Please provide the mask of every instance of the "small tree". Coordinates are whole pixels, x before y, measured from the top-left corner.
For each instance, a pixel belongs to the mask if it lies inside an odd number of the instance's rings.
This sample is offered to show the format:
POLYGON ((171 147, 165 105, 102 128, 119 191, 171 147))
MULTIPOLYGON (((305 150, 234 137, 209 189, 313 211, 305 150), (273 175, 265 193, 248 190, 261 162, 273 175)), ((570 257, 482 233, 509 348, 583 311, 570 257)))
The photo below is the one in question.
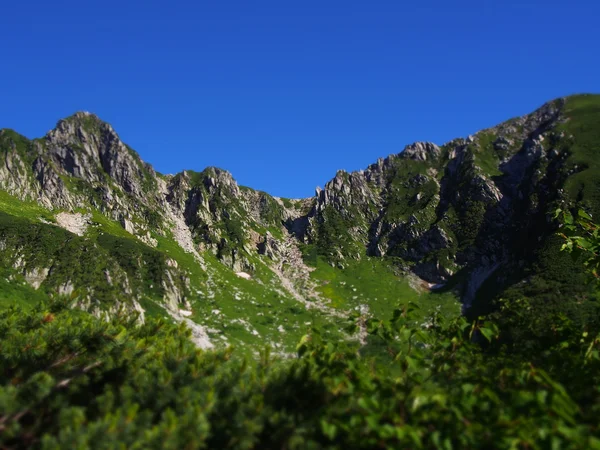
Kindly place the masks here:
POLYGON ((559 233, 565 240, 561 250, 570 252, 574 259, 582 259, 585 265, 597 283, 600 283, 600 228, 597 224, 593 223, 591 215, 580 208, 575 215, 568 211, 557 209, 555 213, 555 218, 560 218, 562 223, 559 233))

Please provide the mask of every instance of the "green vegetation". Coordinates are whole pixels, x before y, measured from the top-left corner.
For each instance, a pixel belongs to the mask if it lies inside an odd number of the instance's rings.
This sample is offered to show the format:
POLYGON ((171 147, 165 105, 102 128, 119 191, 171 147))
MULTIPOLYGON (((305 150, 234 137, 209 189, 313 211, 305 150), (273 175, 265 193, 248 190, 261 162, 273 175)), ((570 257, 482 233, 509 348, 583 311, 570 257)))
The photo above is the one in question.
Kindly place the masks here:
POLYGON ((562 226, 560 234, 564 240, 561 250, 569 252, 574 260, 581 260, 595 283, 600 283, 600 227, 594 223, 592 218, 584 209, 579 209, 575 216, 568 211, 564 211, 557 209, 555 213, 555 217, 561 217, 562 226))
POLYGON ((10 129, 0 129, 0 154, 7 154, 14 150, 15 150, 17 155, 26 163, 31 163, 34 158, 34 152, 32 152, 32 142, 25 137, 10 129))
POLYGON ((420 226, 425 228, 434 221, 435 217, 434 209, 436 205, 431 201, 438 191, 438 186, 435 180, 430 177, 424 182, 417 181, 420 176, 424 176, 428 167, 424 162, 407 159, 394 160, 389 179, 389 190, 386 196, 386 201, 385 218, 391 223, 398 221, 407 221, 411 215, 416 215, 422 222, 420 226), (426 212, 430 214, 423 214, 426 212))
POLYGON ((39 220, 40 218, 47 221, 54 221, 54 217, 52 213, 46 209, 42 207, 36 202, 21 201, 5 192, 0 190, 0 211, 12 215, 26 218, 32 220, 39 220))
POLYGON ((455 296, 449 293, 441 293, 429 292, 427 286, 415 276, 413 281, 414 287, 410 286, 408 274, 399 271, 396 267, 393 260, 371 257, 365 257, 359 260, 347 261, 343 269, 332 266, 322 256, 312 261, 315 269, 310 276, 320 285, 318 290, 324 297, 331 300, 331 305, 342 310, 354 310, 362 305, 368 307, 370 312, 376 317, 385 317, 390 316, 399 303, 404 305, 413 302, 419 304, 424 317, 429 314, 438 311, 446 317, 457 317, 460 313, 460 305, 455 296))
POLYGON ((29 285, 22 276, 9 269, 0 269, 0 310, 10 306, 17 305, 27 307, 36 305, 43 301, 48 300, 48 296, 43 292, 36 290, 29 285))
POLYGON ((119 268, 110 259, 107 253, 90 240, 72 234, 56 226, 33 222, 0 212, 0 237, 4 243, 4 248, 0 253, 3 266, 10 270, 13 266, 16 251, 23 265, 19 269, 24 273, 30 273, 42 269, 48 269, 47 277, 43 278, 43 286, 46 292, 55 291, 62 286, 71 285, 75 296, 79 296, 83 299, 91 296, 94 304, 102 309, 107 309, 114 305, 116 299, 122 295, 121 289, 115 284, 107 283, 106 272, 112 272, 115 281, 119 280, 119 268))
POLYGON ((500 160, 498 153, 492 144, 497 137, 494 133, 488 131, 477 133, 477 146, 472 146, 473 151, 476 164, 482 169, 486 176, 490 177, 497 176, 501 176, 502 172, 498 168, 500 160))
POLYGON ((525 303, 505 305, 502 314, 469 322, 462 318, 447 321, 438 313, 421 325, 413 304, 394 311, 391 320, 371 319, 349 327, 365 326, 370 343, 357 354, 356 344, 324 339, 316 328, 300 340, 295 359, 271 357, 268 348, 251 364, 231 351, 205 352, 194 349, 185 330, 158 319, 136 327, 132 319, 116 318, 104 323, 60 300, 25 311, 15 306, 0 313, 0 443, 13 448, 245 448, 600 448, 598 421, 600 398, 600 337, 597 328, 580 329, 560 315, 548 317, 554 326, 539 333, 525 303), (371 346, 385 349, 385 358, 369 356, 371 346))
POLYGON ((600 96, 590 95, 568 97, 565 109, 569 120, 556 128, 557 137, 564 132, 564 137, 560 138, 559 143, 569 156, 564 171, 572 170, 576 172, 565 182, 565 188, 572 198, 583 201, 583 205, 587 208, 593 216, 600 217, 600 154, 598 150, 600 143, 600 129, 597 125, 600 121, 600 96))
MULTIPOLYGON (((108 234, 104 234, 98 237, 98 244, 108 252, 117 262, 120 268, 127 273, 130 286, 134 291, 149 294, 159 300, 164 296, 169 269, 166 255, 143 244, 136 240, 116 237, 108 234)), ((171 279, 172 283, 183 295, 187 294, 185 283, 181 276, 174 275, 171 279)))
POLYGON ((364 252, 357 245, 354 239, 349 232, 353 225, 350 219, 341 214, 337 209, 327 205, 323 210, 321 219, 317 227, 317 234, 316 247, 318 254, 328 259, 329 261, 338 262, 346 255, 353 253, 355 254, 364 252))
MULTIPOLYGON (((599 313, 598 295, 586 282, 582 261, 559 252, 563 242, 555 233, 560 224, 552 217, 556 207, 577 209, 582 208, 596 218, 600 213, 600 135, 598 129, 600 118, 600 95, 581 95, 566 98, 560 120, 545 125, 544 137, 534 136, 536 144, 530 141, 524 147, 542 148, 542 157, 527 169, 521 186, 503 186, 508 194, 515 188, 519 201, 513 201, 514 207, 510 221, 503 226, 506 257, 500 268, 485 281, 479 290, 473 303, 473 315, 489 312, 502 299, 514 301, 527 297, 535 308, 561 311, 577 322, 585 321, 599 313)), ((487 228, 478 226, 487 211, 481 209, 474 211, 458 211, 456 224, 453 229, 461 241, 461 248, 488 248, 494 224, 487 220, 487 228), (475 233, 464 233, 470 229, 475 233)), ((512 127, 513 131, 508 136, 512 150, 523 147, 522 127, 512 127)), ((489 144, 492 132, 478 133, 480 147, 493 151, 489 144)), ((506 177, 493 177, 498 186, 502 187, 506 177)), ((475 162, 481 163, 480 156, 475 152, 475 162)), ((464 274, 459 272, 455 281, 464 274)))

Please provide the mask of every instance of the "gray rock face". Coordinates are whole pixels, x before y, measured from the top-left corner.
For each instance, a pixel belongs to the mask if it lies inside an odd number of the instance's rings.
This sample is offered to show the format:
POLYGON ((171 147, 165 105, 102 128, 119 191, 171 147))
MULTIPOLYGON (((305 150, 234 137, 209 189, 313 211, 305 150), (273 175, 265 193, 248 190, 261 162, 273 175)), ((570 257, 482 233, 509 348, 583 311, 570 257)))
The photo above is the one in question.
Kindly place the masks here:
POLYGON ((406 146, 403 152, 401 153, 402 157, 408 158, 419 161, 435 160, 437 158, 441 155, 441 149, 436 145, 432 143, 426 142, 417 142, 410 145, 406 146))
MULTIPOLYGON (((3 188, 12 195, 23 198, 23 192, 27 192, 29 189, 29 181, 26 176, 27 172, 26 166, 21 156, 16 153, 14 147, 12 152, 7 152, 0 156, 0 179, 3 180, 3 188)), ((4 130, 0 131, 0 132, 0 136, 1 136, 4 130)))
POLYGON ((33 164, 33 173, 38 185, 28 186, 28 190, 30 189, 29 195, 25 194, 34 198, 38 198, 43 205, 49 208, 59 208, 72 209, 79 204, 77 196, 69 191, 59 174, 47 160, 38 157, 33 164))
POLYGON ((316 195, 316 211, 321 211, 326 207, 331 206, 339 210, 343 210, 352 207, 358 208, 363 214, 369 214, 370 207, 375 205, 379 202, 379 198, 374 194, 369 185, 364 172, 358 172, 348 173, 344 171, 338 171, 335 177, 325 185, 325 189, 322 190, 318 189, 316 195))
POLYGON ((257 248, 259 254, 268 256, 271 260, 278 260, 280 255, 282 251, 282 247, 280 242, 271 235, 271 233, 267 232, 262 240, 258 244, 257 248))
POLYGON ((139 196, 144 194, 144 182, 147 177, 145 171, 149 173, 148 179, 152 180, 153 170, 148 166, 144 165, 137 155, 124 144, 110 125, 102 122, 94 115, 80 112, 68 119, 60 121, 55 129, 48 133, 46 137, 47 154, 56 165, 72 176, 93 183, 106 182, 106 175, 127 193, 139 196))

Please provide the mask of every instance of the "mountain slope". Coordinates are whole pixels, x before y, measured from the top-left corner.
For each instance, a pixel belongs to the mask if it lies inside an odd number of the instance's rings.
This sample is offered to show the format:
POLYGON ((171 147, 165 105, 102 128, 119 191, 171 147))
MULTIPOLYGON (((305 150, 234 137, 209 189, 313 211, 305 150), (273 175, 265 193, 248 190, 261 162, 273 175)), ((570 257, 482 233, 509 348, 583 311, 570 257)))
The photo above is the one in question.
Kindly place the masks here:
POLYGON ((461 299, 465 308, 475 313, 491 308, 493 298, 527 296, 546 304, 576 297, 587 305, 595 297, 584 285, 579 265, 559 253, 552 212, 558 207, 581 205, 593 214, 600 213, 600 134, 600 96, 586 95, 551 101, 533 113, 447 144, 415 143, 357 173, 340 172, 311 198, 299 200, 282 199, 238 185, 229 173, 215 167, 168 176, 157 173, 118 137, 113 128, 90 113, 78 113, 59 122, 44 138, 30 140, 11 130, 0 130, 0 262, 4 286, 25 302, 46 295, 68 295, 98 315, 138 312, 171 316, 194 326, 197 342, 204 346, 237 343, 262 345, 268 341, 285 353, 311 324, 318 323, 332 336, 343 337, 340 321, 351 312, 386 314, 400 302, 417 301, 424 305, 425 314, 437 307, 452 315, 458 311, 454 295, 461 299))
POLYGON ((321 253, 338 260, 355 257, 357 250, 366 249, 366 255, 397 257, 415 273, 431 283, 443 283, 459 293, 465 306, 476 311, 488 309, 496 295, 526 296, 560 300, 554 294, 559 288, 562 296, 588 296, 580 266, 558 252, 560 241, 555 234, 557 227, 552 218, 555 208, 580 205, 593 214, 600 213, 599 183, 600 141, 600 96, 584 95, 551 101, 530 115, 512 120, 464 139, 456 139, 440 147, 430 143, 419 143, 409 146, 401 153, 381 160, 364 171, 349 174, 341 172, 318 193, 306 228, 301 238, 316 245, 321 253))
MULTIPOLYGON (((69 295, 81 306, 100 315, 139 312, 169 316, 196 327, 197 342, 204 346, 237 343, 261 345, 270 342, 282 351, 289 351, 312 324, 322 324, 328 334, 340 336, 340 329, 335 325, 351 309, 377 296, 386 302, 375 308, 387 311, 395 308, 394 293, 398 288, 404 291, 403 301, 419 298, 420 294, 409 287, 407 281, 397 277, 392 268, 385 267, 384 283, 369 283, 356 287, 347 286, 340 271, 323 270, 315 272, 305 264, 296 241, 282 224, 300 215, 310 201, 284 200, 238 185, 228 172, 211 167, 201 172, 186 171, 171 177, 158 174, 121 141, 110 125, 87 113, 78 113, 62 121, 42 139, 29 140, 10 130, 0 130, 0 153, 4 163, 0 169, 0 182, 4 191, 0 196, 0 259, 7 287, 19 294, 5 297, 28 302, 41 296, 69 295)), ((372 264, 361 264, 357 269, 374 278, 372 264)))

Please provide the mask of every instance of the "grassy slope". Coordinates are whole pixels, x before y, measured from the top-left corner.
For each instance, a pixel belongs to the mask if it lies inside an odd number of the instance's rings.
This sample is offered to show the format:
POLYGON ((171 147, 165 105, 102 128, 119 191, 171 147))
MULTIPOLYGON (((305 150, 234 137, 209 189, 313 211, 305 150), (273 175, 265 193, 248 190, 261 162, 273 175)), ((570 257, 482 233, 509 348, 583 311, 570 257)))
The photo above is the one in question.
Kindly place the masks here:
MULTIPOLYGON (((546 221, 552 210, 541 210, 536 214, 523 217, 520 235, 517 239, 514 260, 523 262, 518 268, 514 267, 500 275, 508 277, 508 282, 498 283, 494 276, 481 287, 473 314, 489 311, 491 304, 490 299, 500 297, 511 300, 527 297, 533 300, 535 304, 543 305, 544 311, 561 311, 579 321, 585 321, 598 313, 597 292, 590 288, 582 265, 560 250, 563 240, 555 234, 555 228, 546 221)), ((555 128, 554 134, 562 137, 551 147, 569 155, 560 170, 566 180, 564 184, 556 186, 553 190, 563 188, 571 202, 570 206, 578 205, 584 207, 595 217, 600 216, 600 126, 600 95, 582 95, 568 98, 565 107, 566 121, 555 128)), ((560 206, 550 198, 550 209, 560 206)))
POLYGON ((344 270, 333 267, 319 257, 315 265, 316 270, 312 274, 313 279, 320 284, 319 290, 325 298, 330 299, 334 307, 344 310, 354 310, 361 305, 368 305, 371 313, 376 317, 389 317, 395 308, 413 301, 421 306, 424 314, 428 314, 439 307, 443 314, 453 316, 460 313, 460 305, 451 293, 439 294, 422 289, 422 293, 410 287, 407 278, 396 274, 392 265, 388 260, 374 257, 368 257, 348 263, 344 270))
MULTIPOLYGON (((262 256, 252 256, 256 269, 253 280, 246 280, 237 276, 209 253, 202 255, 209 270, 205 273, 190 254, 186 253, 171 239, 155 235, 159 243, 155 250, 136 240, 116 223, 95 212, 85 238, 79 238, 53 225, 40 223, 38 219, 51 220, 52 214, 34 204, 24 203, 4 194, 0 194, 0 209, 13 214, 5 215, 6 220, 29 224, 44 230, 54 239, 61 241, 67 238, 76 241, 97 243, 103 260, 93 259, 97 266, 93 271, 85 264, 83 269, 95 273, 111 261, 115 261, 135 280, 133 284, 144 292, 141 302, 148 315, 167 316, 162 307, 162 290, 155 284, 158 280, 156 270, 164 270, 164 257, 175 259, 190 279, 189 299, 192 306, 193 320, 210 328, 212 341, 254 347, 270 343, 283 352, 292 350, 300 338, 314 325, 322 327, 324 335, 333 338, 341 338, 339 320, 326 315, 315 309, 308 310, 281 287, 273 272, 269 270, 262 256), (134 263, 140 257, 144 262, 144 268, 138 268, 134 263)), ((321 285, 319 289, 324 297, 332 300, 332 306, 344 310, 350 310, 361 304, 368 304, 372 313, 378 316, 386 316, 399 304, 412 300, 428 304, 427 312, 441 302, 450 314, 459 313, 456 301, 445 298, 441 299, 432 294, 417 294, 407 283, 395 275, 385 262, 372 258, 353 263, 345 270, 335 269, 321 261, 313 274, 314 279, 321 285)), ((15 302, 32 304, 44 297, 44 289, 34 290, 12 269, 4 269, 13 275, 14 280, 10 281, 0 276, 0 306, 15 302)), ((82 264, 79 260, 72 262, 73 267, 82 264)), ((118 296, 118 292, 106 294, 118 296)))
POLYGON ((0 309, 15 305, 19 305, 29 307, 35 305, 40 301, 48 298, 44 292, 34 289, 27 283, 23 277, 18 275, 14 271, 3 267, 0 271, 0 309))
POLYGON ((596 218, 600 215, 600 95, 582 95, 569 98, 566 105, 566 113, 569 119, 566 123, 560 126, 558 130, 563 130, 568 134, 576 137, 569 147, 571 154, 567 162, 585 169, 571 176, 565 184, 565 188, 572 198, 582 200, 596 218))
MULTIPOLYGON (((339 319, 328 316, 315 309, 308 310, 283 289, 263 257, 256 255, 250 256, 256 268, 253 280, 246 280, 237 276, 208 252, 203 255, 208 268, 207 273, 198 265, 191 254, 186 253, 170 238, 153 235, 159 242, 157 248, 153 249, 136 240, 117 223, 96 212, 92 214, 92 223, 84 238, 77 237, 54 225, 42 223, 40 219, 51 222, 54 214, 33 203, 22 202, 0 192, 0 210, 8 213, 2 216, 8 225, 7 233, 33 243, 31 252, 46 255, 45 244, 53 244, 52 256, 68 241, 72 242, 71 252, 60 253, 64 264, 77 270, 62 274, 67 278, 83 277, 91 284, 104 284, 101 275, 103 267, 115 263, 131 276, 132 287, 141 289, 143 295, 140 301, 148 315, 167 316, 161 304, 163 291, 158 283, 166 258, 175 259, 190 279, 189 299, 192 306, 193 320, 210 328, 213 341, 254 348, 270 343, 281 351, 291 351, 300 338, 314 325, 321 327, 327 338, 341 338, 339 319), (98 244, 90 259, 82 260, 74 248, 85 244, 98 244), (43 247, 29 236, 31 229, 46 236, 43 247), (138 267, 137 260, 143 261, 143 265, 138 267), (95 279, 86 279, 91 273, 95 279), (76 259, 67 261, 69 255, 76 259)), ((332 300, 332 305, 342 310, 350 310, 361 304, 368 304, 372 313, 386 317, 398 304, 412 300, 437 306, 437 298, 430 294, 418 294, 392 272, 384 262, 371 258, 351 264, 346 270, 335 269, 321 261, 313 275, 323 296, 332 300)), ((5 267, 0 277, 0 307, 14 303, 33 304, 46 296, 44 285, 38 290, 31 288, 17 270, 5 267)), ((104 294, 117 298, 121 292, 109 289, 104 294)), ((457 303, 452 301, 451 313, 458 313, 457 303)))

